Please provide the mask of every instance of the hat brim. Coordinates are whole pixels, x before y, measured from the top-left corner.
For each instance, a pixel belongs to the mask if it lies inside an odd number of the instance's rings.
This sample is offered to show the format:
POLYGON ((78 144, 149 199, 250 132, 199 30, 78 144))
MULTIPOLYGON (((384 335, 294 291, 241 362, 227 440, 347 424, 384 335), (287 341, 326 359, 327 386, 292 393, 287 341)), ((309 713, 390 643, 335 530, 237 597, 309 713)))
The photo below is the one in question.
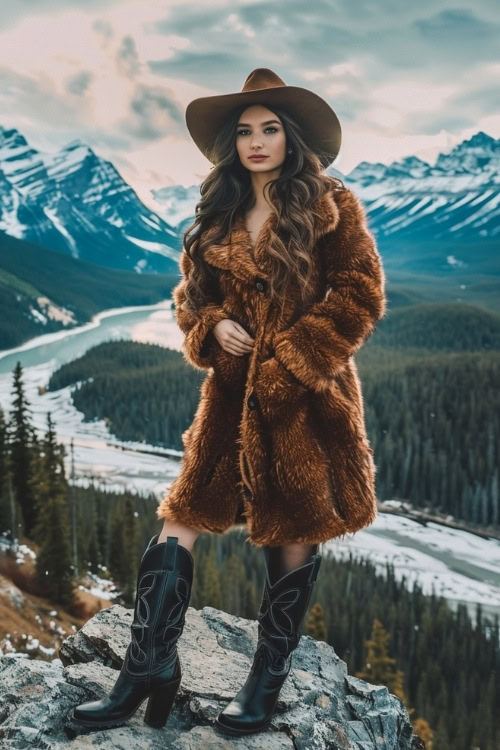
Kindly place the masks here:
POLYGON ((323 168, 330 165, 336 157, 340 149, 342 133, 338 117, 325 100, 310 90, 294 86, 279 86, 248 91, 197 98, 188 104, 185 115, 187 128, 193 140, 208 160, 212 161, 211 150, 219 132, 230 112, 239 106, 257 104, 268 106, 272 111, 273 105, 281 107, 292 115, 303 131, 304 140, 319 155, 323 168))

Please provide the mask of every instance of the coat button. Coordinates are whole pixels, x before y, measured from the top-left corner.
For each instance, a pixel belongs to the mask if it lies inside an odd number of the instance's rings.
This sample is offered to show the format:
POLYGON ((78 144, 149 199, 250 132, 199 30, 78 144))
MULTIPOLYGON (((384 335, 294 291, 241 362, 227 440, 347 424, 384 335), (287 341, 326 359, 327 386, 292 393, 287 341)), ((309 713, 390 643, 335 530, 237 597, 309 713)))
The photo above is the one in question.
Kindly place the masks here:
POLYGON ((247 401, 248 408, 251 409, 255 409, 257 406, 257 401, 256 397, 254 393, 252 393, 249 397, 247 401))
POLYGON ((262 278, 257 277, 255 282, 255 286, 259 292, 263 292, 262 293, 266 291, 266 284, 265 280, 261 279, 262 278))

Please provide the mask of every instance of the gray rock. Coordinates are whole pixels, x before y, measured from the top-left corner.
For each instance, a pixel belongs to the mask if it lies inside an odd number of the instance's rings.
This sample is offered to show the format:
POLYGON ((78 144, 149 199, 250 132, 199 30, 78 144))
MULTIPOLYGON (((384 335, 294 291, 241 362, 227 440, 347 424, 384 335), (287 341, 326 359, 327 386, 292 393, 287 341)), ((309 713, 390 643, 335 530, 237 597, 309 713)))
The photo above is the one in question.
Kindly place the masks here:
POLYGON ((131 610, 115 605, 98 613, 77 632, 63 641, 58 659, 48 662, 7 655, 0 659, 0 748, 30 748, 58 750, 71 746, 72 750, 82 750, 93 747, 133 750, 169 748, 173 750, 220 750, 238 748, 277 750, 416 750, 424 746, 414 734, 403 702, 382 686, 372 685, 347 674, 346 665, 328 644, 304 635, 293 656, 291 672, 282 689, 271 725, 266 731, 243 738, 223 737, 211 727, 216 715, 238 691, 248 674, 257 639, 257 623, 206 607, 201 610, 188 609, 184 633, 177 644, 184 674, 174 707, 164 729, 153 729, 143 722, 146 702, 126 724, 111 729, 89 731, 75 725, 68 716, 74 705, 107 695, 115 681, 130 639, 131 610))
POLYGON ((19 588, 9 579, 2 575, 0 575, 0 595, 7 599, 18 611, 25 605, 25 597, 19 588))

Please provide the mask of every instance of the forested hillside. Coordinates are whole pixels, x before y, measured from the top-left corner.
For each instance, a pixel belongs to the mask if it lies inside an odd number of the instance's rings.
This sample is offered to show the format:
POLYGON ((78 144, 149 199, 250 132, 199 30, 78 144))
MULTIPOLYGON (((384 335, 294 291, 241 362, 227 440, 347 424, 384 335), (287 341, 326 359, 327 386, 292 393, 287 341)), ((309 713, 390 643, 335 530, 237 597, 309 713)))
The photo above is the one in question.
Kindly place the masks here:
POLYGON ((81 357, 62 366, 50 376, 47 388, 51 391, 70 385, 76 385, 72 395, 74 405, 85 414, 86 419, 104 419, 112 433, 122 440, 141 441, 166 448, 183 449, 181 434, 191 423, 199 398, 199 388, 204 377, 203 373, 187 366, 180 352, 157 345, 126 341, 104 342, 89 350, 81 357))
POLYGON ((177 275, 143 274, 122 270, 110 269, 79 260, 8 235, 0 231, 0 350, 14 347, 35 336, 74 326, 88 321, 98 312, 105 309, 133 305, 148 305, 170 298, 172 289, 178 279, 177 275))
MULTIPOLYGON (((407 499, 417 508, 427 508, 474 525, 498 529, 500 522, 500 481, 498 463, 500 452, 500 393, 496 384, 500 381, 500 324, 498 315, 475 306, 457 303, 431 303, 397 308, 382 322, 373 336, 355 357, 363 387, 367 429, 377 465, 377 493, 379 500, 407 499)), ((158 346, 122 341, 104 343, 55 371, 48 384, 50 391, 74 384, 73 403, 89 419, 105 419, 111 432, 119 438, 182 450, 181 434, 191 423, 199 398, 199 390, 204 374, 187 366, 181 353, 158 346)))

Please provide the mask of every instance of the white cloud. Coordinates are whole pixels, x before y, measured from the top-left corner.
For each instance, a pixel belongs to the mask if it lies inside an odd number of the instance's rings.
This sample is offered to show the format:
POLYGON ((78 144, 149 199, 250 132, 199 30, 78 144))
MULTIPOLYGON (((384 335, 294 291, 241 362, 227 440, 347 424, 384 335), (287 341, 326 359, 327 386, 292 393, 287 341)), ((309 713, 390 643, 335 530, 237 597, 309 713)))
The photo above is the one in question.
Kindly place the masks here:
MULTIPOLYGON (((166 58, 177 49, 186 49, 190 42, 175 35, 164 35, 149 33, 145 28, 155 20, 165 16, 165 7, 157 3, 147 4, 125 3, 97 15, 77 8, 61 10, 49 16, 31 14, 21 19, 15 26, 0 32, 0 68, 4 67, 4 74, 26 89, 33 85, 52 102, 51 114, 42 108, 36 96, 22 97, 23 116, 35 119, 38 111, 39 119, 38 127, 63 129, 64 106, 71 111, 70 121, 73 128, 78 121, 83 132, 113 131, 130 120, 129 130, 136 128, 136 114, 131 110, 131 102, 137 101, 137 91, 151 90, 156 97, 169 98, 181 108, 176 95, 183 92, 183 86, 171 87, 165 78, 158 79, 150 70, 146 60, 156 57, 166 58), (132 76, 130 61, 125 64, 124 51, 127 41, 135 57, 132 76), (61 105, 56 123, 52 118, 57 98, 61 105)), ((3 112, 10 112, 8 117, 2 116, 2 123, 20 127, 19 97, 16 86, 12 86, 0 94, 3 112)), ((158 116, 148 101, 149 112, 152 117, 158 116)))
MULTIPOLYGON (((276 2, 268 13, 267 4, 250 0, 199 0, 187 7, 182 0, 125 0, 75 3, 31 3, 23 16, 18 10, 0 28, 0 125, 18 127, 36 148, 54 150, 79 136, 125 172, 135 188, 156 187, 173 182, 189 185, 212 167, 193 144, 183 123, 183 110, 193 98, 239 90, 252 67, 271 67, 288 83, 309 87, 328 100, 338 114, 343 130, 342 150, 335 166, 348 174, 360 160, 389 162, 413 153, 431 162, 438 152, 481 129, 495 136, 500 135, 500 117, 487 102, 500 73, 499 61, 474 57, 465 64, 460 45, 467 19, 458 13, 443 15, 443 9, 452 7, 452 0, 422 1, 417 10, 394 3, 381 12, 371 10, 361 19, 351 3, 340 3, 333 21, 323 0, 304 9, 295 2, 276 2), (423 45, 435 27, 447 31, 446 51, 423 45), (212 21, 211 30, 219 29, 219 34, 206 35, 206 23, 212 21), (475 98, 470 108, 465 104, 469 91, 475 98), (200 71, 196 56, 208 61, 200 71), (313 24, 303 25, 305 9, 313 24), (416 37, 413 23, 422 20, 416 37), (167 63, 151 69, 150 63, 167 63), (372 33, 377 24, 381 35, 372 33)), ((488 14, 480 4, 474 11, 476 37, 482 34, 488 14)))
POLYGON ((429 111, 435 111, 440 107, 445 107, 448 98, 459 91, 459 81, 446 84, 436 84, 431 81, 417 81, 409 79, 403 80, 399 79, 394 82, 390 82, 374 87, 372 91, 372 100, 392 110, 396 109, 400 112, 402 117, 410 115, 414 112, 429 111))
POLYGON ((227 22, 229 29, 233 31, 240 32, 245 36, 249 38, 254 38, 256 35, 255 31, 247 24, 243 23, 237 13, 230 13, 227 18, 227 22))

